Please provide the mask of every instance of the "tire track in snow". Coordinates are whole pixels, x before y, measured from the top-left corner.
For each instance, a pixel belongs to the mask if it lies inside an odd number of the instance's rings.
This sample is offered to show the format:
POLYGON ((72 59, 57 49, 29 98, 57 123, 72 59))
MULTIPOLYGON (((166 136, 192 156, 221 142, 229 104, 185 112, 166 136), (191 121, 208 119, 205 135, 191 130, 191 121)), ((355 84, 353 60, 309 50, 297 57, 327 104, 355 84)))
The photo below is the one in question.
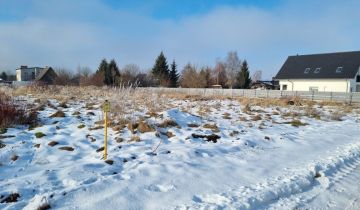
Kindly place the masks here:
POLYGON ((178 206, 174 209, 263 209, 286 209, 297 208, 302 204, 309 202, 322 192, 340 181, 358 167, 360 167, 360 143, 354 143, 346 146, 333 152, 334 155, 323 159, 308 166, 273 179, 269 179, 264 183, 259 183, 253 186, 243 186, 238 188, 234 188, 225 193, 194 196, 192 205, 178 206), (318 172, 322 176, 316 179, 314 178, 318 172))

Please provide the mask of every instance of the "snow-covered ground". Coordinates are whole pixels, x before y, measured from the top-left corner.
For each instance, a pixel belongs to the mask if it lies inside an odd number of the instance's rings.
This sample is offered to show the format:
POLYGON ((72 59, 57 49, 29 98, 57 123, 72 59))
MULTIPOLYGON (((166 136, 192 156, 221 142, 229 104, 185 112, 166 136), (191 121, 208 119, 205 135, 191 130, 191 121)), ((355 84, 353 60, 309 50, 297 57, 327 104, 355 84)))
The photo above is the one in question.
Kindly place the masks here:
POLYGON ((157 113, 151 113, 146 109, 134 111, 133 115, 134 119, 143 119, 148 132, 141 133, 139 128, 132 133, 128 127, 117 129, 109 129, 109 158, 114 164, 109 164, 102 160, 103 130, 96 122, 102 120, 101 101, 96 101, 94 106, 86 106, 87 101, 71 100, 67 102, 67 108, 61 108, 56 100, 50 100, 51 104, 38 113, 42 125, 30 130, 25 126, 10 128, 0 137, 3 146, 0 150, 0 201, 4 201, 10 194, 18 193, 17 202, 0 202, 0 209, 35 209, 47 203, 53 209, 345 209, 360 209, 360 118, 358 110, 346 114, 341 121, 331 120, 331 114, 340 107, 331 108, 315 106, 321 114, 320 118, 288 114, 295 112, 294 106, 264 108, 254 105, 249 112, 236 100, 215 100, 197 101, 171 99, 167 109, 157 113), (65 117, 48 117, 56 112, 55 108, 65 112, 65 117), (39 138, 34 135, 39 132, 47 135, 39 138), (294 123, 294 118, 301 120, 294 123))

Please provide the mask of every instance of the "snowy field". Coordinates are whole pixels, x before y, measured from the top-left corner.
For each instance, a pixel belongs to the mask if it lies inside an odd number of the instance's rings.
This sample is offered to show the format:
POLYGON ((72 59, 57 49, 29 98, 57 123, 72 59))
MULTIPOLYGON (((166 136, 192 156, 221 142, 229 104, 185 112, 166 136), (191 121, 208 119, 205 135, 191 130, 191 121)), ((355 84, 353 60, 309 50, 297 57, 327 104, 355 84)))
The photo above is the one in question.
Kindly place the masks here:
POLYGON ((64 91, 58 94, 32 93, 20 97, 37 109, 39 121, 36 126, 15 126, 0 135, 0 209, 200 209, 360 209, 360 108, 356 105, 326 104, 296 101, 294 105, 289 105, 287 101, 189 97, 150 93, 138 93, 128 90, 124 93, 107 94, 99 90, 82 94, 64 91), (109 127, 108 161, 103 161, 103 116, 101 105, 105 98, 112 102, 109 127))

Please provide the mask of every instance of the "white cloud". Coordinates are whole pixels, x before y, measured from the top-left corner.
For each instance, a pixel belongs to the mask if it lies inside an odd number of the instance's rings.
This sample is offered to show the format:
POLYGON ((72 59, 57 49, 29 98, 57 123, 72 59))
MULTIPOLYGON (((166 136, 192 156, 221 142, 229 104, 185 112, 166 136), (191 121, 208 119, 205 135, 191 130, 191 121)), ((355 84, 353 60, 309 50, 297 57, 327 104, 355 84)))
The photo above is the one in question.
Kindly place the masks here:
POLYGON ((360 16, 357 11, 360 5, 357 1, 316 1, 286 2, 282 5, 268 10, 251 7, 220 7, 202 15, 191 16, 178 20, 164 20, 154 19, 138 13, 111 8, 98 1, 68 1, 34 1, 30 4, 25 16, 17 20, 0 21, 0 69, 13 69, 22 64, 35 65, 50 65, 75 69, 78 64, 90 66, 95 69, 102 58, 115 58, 121 66, 128 63, 136 63, 145 68, 150 68, 159 52, 163 49, 169 60, 176 59, 182 67, 187 61, 199 65, 213 65, 217 57, 224 57, 229 50, 237 50, 240 57, 249 60, 250 70, 262 69, 265 77, 269 78, 275 74, 288 55, 310 53, 355 50, 359 50, 360 42, 358 38, 360 34, 360 16))

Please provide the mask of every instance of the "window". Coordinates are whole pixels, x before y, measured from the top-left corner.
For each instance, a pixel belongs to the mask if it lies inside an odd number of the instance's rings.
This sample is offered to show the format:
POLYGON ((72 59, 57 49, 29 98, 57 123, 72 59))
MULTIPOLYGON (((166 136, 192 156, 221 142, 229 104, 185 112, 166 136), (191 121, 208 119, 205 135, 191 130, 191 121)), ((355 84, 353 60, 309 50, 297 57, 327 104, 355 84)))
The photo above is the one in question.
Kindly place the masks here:
POLYGON ((356 92, 360 92, 360 85, 357 85, 356 88, 356 92))
POLYGON ((337 73, 342 73, 343 69, 343 67, 337 67, 336 72, 337 73))
POLYGON ((320 67, 319 67, 315 69, 314 73, 319 73, 321 69, 320 67))
POLYGON ((356 79, 356 82, 360 82, 360 75, 358 75, 356 79))
POLYGON ((287 85, 282 85, 282 90, 287 90, 287 85))
POLYGON ((309 91, 312 91, 317 92, 318 91, 318 87, 309 87, 309 91))
POLYGON ((310 72, 310 68, 306 68, 304 72, 306 74, 310 72))

